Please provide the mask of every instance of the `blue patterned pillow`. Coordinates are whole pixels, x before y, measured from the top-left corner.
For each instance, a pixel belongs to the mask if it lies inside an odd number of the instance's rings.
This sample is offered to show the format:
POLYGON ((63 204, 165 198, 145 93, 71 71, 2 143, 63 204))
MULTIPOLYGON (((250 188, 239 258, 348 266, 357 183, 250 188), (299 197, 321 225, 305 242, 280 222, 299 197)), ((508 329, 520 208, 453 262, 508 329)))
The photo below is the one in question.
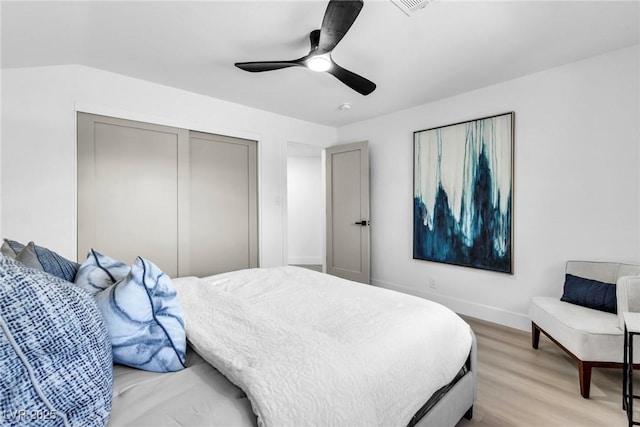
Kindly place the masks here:
POLYGON ((90 250, 84 263, 80 266, 75 278, 75 284, 84 289, 93 295, 109 287, 118 281, 127 276, 131 269, 128 265, 100 253, 92 249, 90 250))
POLYGON ((24 247, 24 245, 16 241, 8 239, 4 239, 1 249, 1 253, 6 256, 10 258, 15 259, 17 255, 24 247))
POLYGON ((106 425, 111 408, 113 376, 113 366, 111 348, 108 333, 100 312, 90 295, 69 283, 45 273, 31 269, 5 256, 0 256, 0 361, 0 425, 36 425, 67 426, 106 425))
POLYGON ((28 242, 30 243, 17 253, 16 260, 21 262, 30 267, 43 271, 70 282, 73 282, 80 264, 75 263, 46 248, 34 244, 34 242, 28 242))
POLYGON ((186 336, 182 308, 170 278, 151 262, 142 258, 138 257, 127 276, 112 286, 94 296, 103 315, 111 337, 114 362, 149 371, 162 372, 178 371, 185 367, 186 336))

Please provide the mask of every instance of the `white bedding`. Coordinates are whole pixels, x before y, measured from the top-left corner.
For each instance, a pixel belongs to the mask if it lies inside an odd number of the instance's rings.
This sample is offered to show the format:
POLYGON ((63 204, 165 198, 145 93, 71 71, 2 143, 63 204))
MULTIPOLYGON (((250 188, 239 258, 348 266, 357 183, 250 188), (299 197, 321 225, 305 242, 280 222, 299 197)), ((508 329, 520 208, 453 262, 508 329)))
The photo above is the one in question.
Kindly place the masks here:
POLYGON ((243 270, 200 279, 193 277, 173 280, 184 310, 188 340, 197 352, 247 394, 260 426, 329 425, 404 426, 433 393, 454 378, 469 354, 472 339, 469 326, 452 311, 435 302, 294 267, 243 270))

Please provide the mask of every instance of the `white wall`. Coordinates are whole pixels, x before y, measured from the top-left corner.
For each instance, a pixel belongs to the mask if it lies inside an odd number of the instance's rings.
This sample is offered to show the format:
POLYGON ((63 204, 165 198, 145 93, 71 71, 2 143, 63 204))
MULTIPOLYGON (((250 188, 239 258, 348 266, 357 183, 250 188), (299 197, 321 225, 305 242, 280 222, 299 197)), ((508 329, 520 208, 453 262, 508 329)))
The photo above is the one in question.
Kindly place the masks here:
POLYGON ((67 66, 2 70, 2 98, 0 224, 3 236, 25 241, 32 239, 73 259, 76 253, 75 111, 80 110, 259 140, 260 153, 260 238, 262 267, 286 264, 285 245, 286 214, 284 210, 287 140, 326 147, 335 142, 369 141, 371 155, 372 283, 438 300, 462 313, 528 330, 527 304, 533 295, 561 295, 564 263, 567 258, 640 262, 640 113, 639 54, 636 46, 396 113, 338 129, 322 126, 83 66, 67 66), (514 275, 508 275, 412 259, 412 136, 414 131, 515 110, 514 275), (427 286, 433 278, 438 289, 427 286))
POLYGON ((608 260, 640 263, 640 98, 638 45, 475 91, 338 129, 338 140, 344 142, 369 140, 371 156, 371 205, 372 283, 435 299, 462 313, 523 329, 529 329, 528 302, 535 295, 562 295, 563 264, 567 259, 608 260), (412 259, 412 132, 509 111, 515 111, 514 267, 514 275, 509 275, 412 259), (430 279, 435 280, 437 290, 429 287, 430 279))
POLYGON ((207 132, 259 140, 260 225, 259 230, 261 266, 275 266, 286 264, 283 238, 286 215, 284 203, 286 196, 286 143, 292 141, 325 147, 336 142, 336 129, 294 119, 204 96, 116 74, 82 66, 69 65, 52 67, 6 69, 2 71, 2 93, 1 222, 2 236, 24 241, 33 240, 74 260, 76 255, 76 110, 162 124, 207 132))
MULTIPOLYGON (((2 210, 2 179, 1 168, 0 170, 0 239, 2 235, 3 237, 2 230, 1 212, 2 210)), ((2 124, 3 120, 2 118, 2 114, 0 114, 0 167, 2 163, 2 136, 1 138, 3 128, 2 124)), ((3 72, 0 68, 0 100, 4 99, 2 95, 2 84, 1 84, 3 72)), ((1 12, 0 13, 0 20, 1 18, 1 12)), ((1 10, 1 6, 0 9, 1 10)))
POLYGON ((292 155, 288 157, 287 177, 288 235, 288 264, 323 264, 324 233, 323 190, 321 154, 319 150, 316 156, 297 157, 292 155))

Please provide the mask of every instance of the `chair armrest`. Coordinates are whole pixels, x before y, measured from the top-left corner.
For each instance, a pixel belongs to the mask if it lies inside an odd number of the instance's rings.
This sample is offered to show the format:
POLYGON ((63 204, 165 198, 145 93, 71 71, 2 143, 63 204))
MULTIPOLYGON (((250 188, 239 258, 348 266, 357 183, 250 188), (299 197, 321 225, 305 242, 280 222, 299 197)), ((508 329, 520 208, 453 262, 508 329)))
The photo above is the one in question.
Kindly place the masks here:
POLYGON ((616 285, 617 311, 620 329, 624 331, 624 322, 622 313, 627 312, 640 312, 640 275, 634 276, 623 276, 618 279, 616 285))

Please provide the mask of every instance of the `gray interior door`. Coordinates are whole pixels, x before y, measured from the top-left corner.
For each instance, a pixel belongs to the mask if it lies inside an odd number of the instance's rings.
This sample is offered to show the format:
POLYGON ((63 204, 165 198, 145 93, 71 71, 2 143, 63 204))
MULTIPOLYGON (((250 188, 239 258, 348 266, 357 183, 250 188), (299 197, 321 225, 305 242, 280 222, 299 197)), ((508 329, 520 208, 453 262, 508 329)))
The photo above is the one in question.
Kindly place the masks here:
POLYGON ((153 261, 171 277, 193 275, 204 276, 258 265, 257 142, 195 132, 182 129, 88 114, 78 113, 78 259, 82 262, 90 248, 127 263, 132 263, 137 255, 153 261))
POLYGON ((327 273, 363 283, 369 283, 370 279, 369 175, 369 155, 367 142, 355 143, 331 147, 326 150, 326 171, 327 245, 326 249, 327 259, 327 273))

